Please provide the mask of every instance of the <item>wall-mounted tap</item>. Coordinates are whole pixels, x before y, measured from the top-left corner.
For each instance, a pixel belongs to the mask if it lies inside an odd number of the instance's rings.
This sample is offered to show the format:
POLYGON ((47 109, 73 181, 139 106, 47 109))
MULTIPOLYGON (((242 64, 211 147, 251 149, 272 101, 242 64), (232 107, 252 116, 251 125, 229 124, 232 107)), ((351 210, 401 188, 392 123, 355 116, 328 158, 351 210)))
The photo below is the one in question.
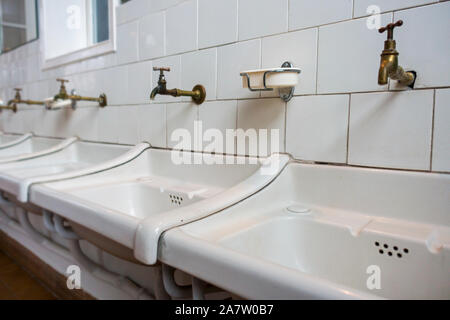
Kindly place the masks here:
POLYGON ((17 111, 17 104, 37 105, 44 105, 44 101, 28 100, 23 100, 21 96, 21 93, 22 89, 20 88, 14 88, 15 92, 16 92, 15 95, 14 99, 8 101, 7 106, 10 107, 9 109, 17 111))
POLYGON ((15 114, 17 111, 17 105, 15 104, 11 104, 13 105, 0 105, 0 113, 3 110, 12 110, 15 114))
POLYGON ((69 80, 59 78, 55 80, 59 82, 60 82, 60 88, 59 93, 55 95, 53 99, 54 101, 61 100, 71 100, 71 105, 73 109, 75 109, 77 100, 78 101, 91 101, 98 102, 100 107, 104 107, 107 106, 107 99, 106 94, 102 93, 98 98, 94 97, 86 97, 78 95, 77 95, 75 90, 72 90, 70 94, 68 94, 65 85, 66 82, 69 82, 69 80))
POLYGON ((381 54, 381 59, 378 78, 378 84, 383 85, 387 84, 389 78, 400 81, 399 83, 413 88, 417 74, 415 71, 404 71, 402 67, 398 63, 398 57, 399 53, 396 49, 396 42, 393 38, 393 34, 394 28, 403 25, 403 20, 398 20, 397 22, 388 24, 387 26, 379 29, 380 34, 387 31, 387 39, 384 43, 384 49, 381 54))
POLYGON ((174 88, 175 89, 167 89, 166 85, 167 83, 165 79, 164 71, 170 72, 170 68, 163 68, 153 67, 153 71, 160 71, 159 77, 158 84, 152 91, 150 95, 150 99, 153 100, 157 94, 162 95, 170 95, 174 97, 185 96, 190 96, 195 103, 199 104, 203 103, 206 97, 206 90, 202 85, 198 84, 190 91, 182 90, 174 88))

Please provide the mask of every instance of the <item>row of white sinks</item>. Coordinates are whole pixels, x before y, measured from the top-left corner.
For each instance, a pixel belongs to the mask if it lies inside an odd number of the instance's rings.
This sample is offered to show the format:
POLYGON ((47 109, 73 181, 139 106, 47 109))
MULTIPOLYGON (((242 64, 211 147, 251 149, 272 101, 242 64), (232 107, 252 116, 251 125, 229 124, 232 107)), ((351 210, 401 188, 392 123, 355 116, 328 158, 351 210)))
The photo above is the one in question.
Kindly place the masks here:
MULTIPOLYGON (((450 175, 299 163, 282 154, 263 159, 228 156, 209 156, 210 164, 176 164, 172 159, 172 151, 152 148, 148 143, 130 146, 83 142, 75 138, 62 140, 37 137, 30 134, 21 136, 1 134, 0 139, 0 189, 5 197, 19 205, 38 207, 64 218, 80 237, 123 259, 152 266, 160 261, 245 298, 344 298, 450 298, 450 175), (377 276, 380 286, 370 285, 377 276)), ((179 151, 180 155, 194 161, 209 155, 179 151)))

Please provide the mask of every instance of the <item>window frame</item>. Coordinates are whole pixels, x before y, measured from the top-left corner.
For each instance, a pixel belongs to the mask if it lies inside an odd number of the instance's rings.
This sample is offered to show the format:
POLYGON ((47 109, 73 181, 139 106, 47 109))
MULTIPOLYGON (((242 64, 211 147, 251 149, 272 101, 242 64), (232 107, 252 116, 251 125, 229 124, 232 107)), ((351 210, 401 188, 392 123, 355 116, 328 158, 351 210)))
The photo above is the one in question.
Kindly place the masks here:
POLYGON ((45 18, 44 5, 44 0, 39 0, 39 5, 38 9, 39 15, 39 34, 41 35, 40 39, 41 59, 41 69, 44 70, 50 69, 69 64, 90 58, 103 55, 117 51, 116 50, 116 15, 115 10, 118 0, 108 0, 109 22, 109 39, 102 42, 93 44, 85 48, 73 51, 53 58, 47 59, 45 57, 46 48, 44 24, 43 22, 45 18))
POLYGON ((8 22, 4 22, 2 18, 3 14, 2 13, 1 2, 0 5, 0 55, 10 52, 11 52, 20 47, 27 44, 37 40, 39 39, 39 26, 38 5, 38 1, 40 0, 34 0, 35 6, 35 30, 36 36, 32 39, 26 41, 8 50, 4 51, 3 48, 2 38, 3 36, 2 32, 3 27, 9 27, 26 30, 26 24, 12 23, 8 22))

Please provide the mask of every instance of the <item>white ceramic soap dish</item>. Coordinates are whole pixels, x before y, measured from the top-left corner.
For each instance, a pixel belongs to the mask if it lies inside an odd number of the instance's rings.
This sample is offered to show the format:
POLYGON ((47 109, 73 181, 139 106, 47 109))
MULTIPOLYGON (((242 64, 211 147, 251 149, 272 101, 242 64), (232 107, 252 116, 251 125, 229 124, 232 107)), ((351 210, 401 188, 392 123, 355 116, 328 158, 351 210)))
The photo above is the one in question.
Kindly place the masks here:
POLYGON ((298 83, 298 76, 301 70, 293 67, 292 63, 288 62, 284 62, 281 68, 264 69, 244 71, 240 73, 243 80, 243 87, 247 88, 251 91, 271 91, 278 87, 280 94, 280 98, 288 102, 292 97, 294 92, 294 88, 298 83))

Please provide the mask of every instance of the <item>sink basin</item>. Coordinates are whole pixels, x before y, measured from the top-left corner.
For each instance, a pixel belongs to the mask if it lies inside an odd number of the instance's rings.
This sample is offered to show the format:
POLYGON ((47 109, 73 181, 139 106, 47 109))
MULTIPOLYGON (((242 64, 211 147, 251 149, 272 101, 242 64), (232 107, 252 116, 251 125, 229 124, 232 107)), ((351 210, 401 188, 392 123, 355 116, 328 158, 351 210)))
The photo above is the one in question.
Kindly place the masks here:
MULTIPOLYGON (((66 218, 78 234, 105 250, 122 258, 151 265, 157 262, 158 243, 160 236, 165 230, 203 218, 247 197, 266 185, 278 174, 289 158, 283 154, 260 160, 255 158, 212 156, 215 164, 176 164, 171 157, 173 153, 169 150, 162 150, 149 148, 136 158, 121 166, 92 175, 63 181, 33 185, 30 190, 30 202, 66 218), (221 160, 234 164, 219 164, 221 160)), ((202 157, 202 153, 180 152, 184 156, 202 157)))
POLYGON ((136 147, 76 141, 67 147, 55 152, 50 153, 29 159, 4 164, 0 164, 0 189, 9 195, 13 195, 20 202, 27 202, 29 187, 33 184, 66 179, 90 174, 111 168, 131 160, 151 145, 145 143, 134 146, 136 147))
POLYGON ((78 139, 75 137, 69 138, 64 140, 58 139, 37 137, 27 134, 14 141, 0 145, 0 164, 8 163, 16 161, 20 161, 37 157, 59 151, 67 147, 78 139))
POLYGON ((0 150, 8 148, 14 146, 23 142, 33 137, 34 136, 30 133, 26 133, 28 134, 20 135, 0 134, 0 150))
POLYGON ((23 137, 23 134, 22 136, 18 135, 8 134, 1 133, 0 136, 0 147, 5 144, 13 142, 23 137))
POLYGON ((276 180, 260 192, 234 206, 201 220, 168 231, 162 236, 159 260, 245 298, 258 299, 343 298, 448 299, 450 295, 450 175, 304 164, 294 162, 289 164, 276 180), (366 285, 370 276, 378 270, 380 288, 366 285))

